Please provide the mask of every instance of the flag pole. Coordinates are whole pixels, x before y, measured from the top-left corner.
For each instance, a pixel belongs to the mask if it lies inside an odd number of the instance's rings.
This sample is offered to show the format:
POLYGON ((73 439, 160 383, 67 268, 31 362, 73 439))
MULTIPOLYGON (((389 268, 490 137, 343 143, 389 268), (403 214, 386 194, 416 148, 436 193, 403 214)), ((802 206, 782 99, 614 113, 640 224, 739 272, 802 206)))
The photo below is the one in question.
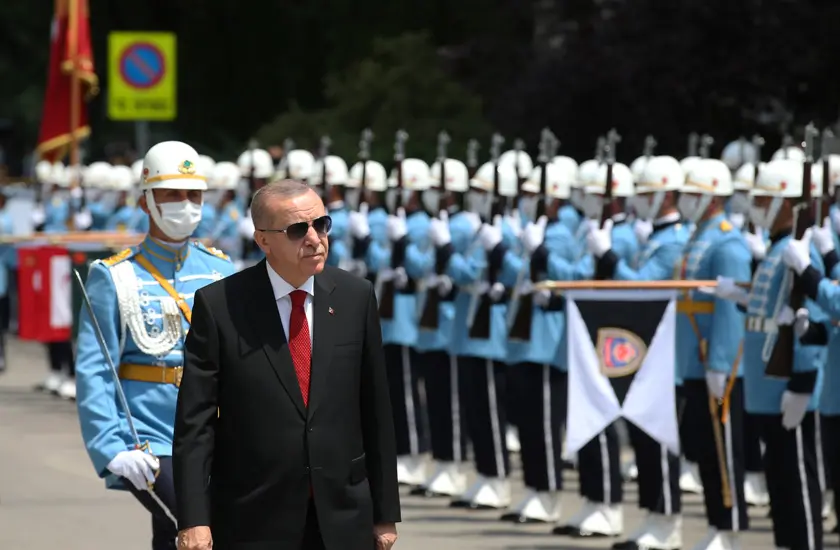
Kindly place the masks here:
MULTIPOLYGON (((79 0, 69 0, 68 21, 68 41, 70 61, 72 65, 70 77, 70 101, 70 142, 69 159, 71 179, 69 184, 72 193, 79 185, 80 170, 79 165, 80 158, 78 130, 80 125, 81 113, 81 81, 79 75, 78 42, 79 10, 79 0)), ((74 230, 75 226, 71 199, 70 215, 67 221, 68 230, 74 230)))

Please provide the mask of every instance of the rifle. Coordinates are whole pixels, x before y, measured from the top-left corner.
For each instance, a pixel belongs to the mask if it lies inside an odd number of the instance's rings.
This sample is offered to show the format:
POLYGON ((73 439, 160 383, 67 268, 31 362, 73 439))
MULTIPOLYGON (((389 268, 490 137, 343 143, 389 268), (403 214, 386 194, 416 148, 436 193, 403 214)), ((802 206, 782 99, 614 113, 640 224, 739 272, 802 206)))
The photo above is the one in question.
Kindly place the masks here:
POLYGON ((831 178, 829 158, 829 143, 835 137, 833 131, 829 128, 825 128, 822 133, 821 146, 821 156, 823 177, 822 184, 822 195, 818 202, 817 212, 819 217, 816 223, 821 223, 830 213, 830 207, 833 202, 833 194, 834 189, 831 183, 831 178))
POLYGON ((617 144, 621 141, 621 137, 615 129, 611 129, 608 133, 604 150, 605 162, 607 167, 601 219, 602 228, 606 222, 618 213, 619 205, 613 199, 613 186, 612 182, 613 178, 613 166, 616 159, 615 152, 617 144))
MULTIPOLYGON (((814 158, 814 141, 819 134, 814 125, 810 123, 805 129, 805 160, 803 164, 802 195, 793 208, 794 222, 794 239, 801 239, 808 228, 814 224, 814 215, 811 194, 811 171, 814 158)), ((776 340, 769 360, 766 364, 765 375, 772 378, 789 379, 793 373, 795 336, 792 324, 778 327, 776 340)), ((805 296, 799 285, 793 283, 788 301, 788 305, 795 311, 802 307, 805 301, 805 296)), ((789 277, 794 277, 789 270, 783 282, 789 277)))
MULTIPOLYGON (((531 340, 531 330, 533 311, 533 293, 519 294, 519 282, 524 273, 524 267, 517 278, 517 282, 508 312, 507 319, 508 337, 512 340, 527 342, 531 340)), ((538 161, 541 169, 540 178, 540 188, 537 205, 536 222, 545 214, 547 190, 547 167, 556 152, 557 139, 549 129, 545 127, 542 131, 540 143, 538 161)), ((532 255, 529 265, 531 282, 536 283, 542 278, 545 266, 539 266, 532 255)))
POLYGON ((480 149, 480 144, 478 140, 474 139, 470 139, 467 146, 466 160, 466 164, 468 168, 468 174, 470 178, 474 176, 478 166, 478 152, 480 149))
MULTIPOLYGON (((752 137, 752 144, 755 150, 755 161, 753 175, 753 187, 757 183, 760 169, 761 157, 762 148, 765 142, 764 138, 757 134, 752 137)), ((748 231, 755 233, 755 227, 752 221, 748 221, 748 231)))
MULTIPOLYGON (((394 205, 392 215, 396 216, 402 207, 402 199, 403 179, 402 162, 405 157, 404 145, 409 136, 404 130, 397 130, 394 148, 395 153, 394 158, 397 184, 396 188, 392 191, 395 195, 394 205)), ((379 298, 379 310, 380 318, 386 320, 393 320, 395 291, 393 279, 383 281, 381 272, 377 274, 376 286, 379 291, 375 293, 379 298)), ((403 265, 405 260, 406 244, 406 238, 391 244, 390 266, 393 271, 403 265)))
MULTIPOLYGON (((429 288, 425 290, 425 296, 420 317, 419 326, 424 329, 435 330, 439 328, 439 308, 442 298, 439 293, 437 284, 432 284, 429 288)), ((446 173, 447 146, 450 141, 450 137, 445 131, 441 131, 438 135, 437 152, 437 158, 440 168, 440 178, 441 192, 445 191, 446 173)), ((445 273, 446 265, 443 261, 445 256, 436 252, 435 274, 438 278, 445 273)), ((438 214, 441 209, 440 198, 437 207, 438 214)))
POLYGON ((603 136, 599 136, 596 142, 596 149, 594 158, 600 165, 604 160, 604 150, 606 146, 606 138, 603 136))
POLYGON ((703 134, 700 139, 699 156, 704 159, 709 158, 710 152, 710 148, 714 143, 714 138, 707 134, 703 134))
POLYGON ((329 154, 329 149, 332 143, 329 136, 322 136, 320 140, 319 156, 322 164, 321 169, 322 197, 325 204, 325 206, 329 199, 329 194, 328 173, 326 162, 327 157, 329 154))
POLYGON ((656 140, 652 135, 648 135, 645 139, 644 143, 643 154, 642 156, 648 159, 653 156, 655 148, 658 144, 656 140))
MULTIPOLYGON (((468 312, 469 338, 478 339, 489 339, 491 330, 491 312, 493 303, 489 295, 489 290, 481 294, 474 293, 471 299, 470 308, 468 312)), ((503 213, 503 206, 499 192, 499 158, 501 154, 501 149, 504 139, 499 133, 495 133, 492 138, 491 157, 494 165, 492 206, 489 218, 486 223, 494 223, 495 217, 503 213)), ((496 280, 498 267, 490 265, 487 270, 487 281, 491 287, 496 280)))
MULTIPOLYGON (((250 156, 250 171, 248 177, 248 193, 246 201, 246 211, 250 211, 253 196, 256 191, 255 160, 255 150, 260 146, 256 139, 252 138, 248 143, 248 148, 250 156)), ((253 237, 243 238, 242 248, 243 252, 243 257, 247 258, 254 254, 258 248, 253 237)), ((284 150, 284 155, 286 154, 284 150)))
MULTIPOLYGON (((365 201, 365 192, 367 173, 367 162, 370 157, 370 144, 374 137, 372 131, 368 128, 362 131, 360 138, 358 156, 361 166, 361 172, 358 195, 357 204, 352 206, 361 211, 361 204, 365 201)), ((349 248, 352 252, 352 260, 364 263, 365 246, 363 241, 353 241, 349 231, 347 236, 349 248)))
POLYGON ((691 132, 688 137, 687 156, 690 157, 698 157, 698 148, 700 137, 696 132, 691 132))
POLYGON ((789 134, 785 134, 782 140, 781 148, 783 153, 783 157, 785 160, 789 159, 789 153, 788 149, 794 145, 794 139, 789 134))

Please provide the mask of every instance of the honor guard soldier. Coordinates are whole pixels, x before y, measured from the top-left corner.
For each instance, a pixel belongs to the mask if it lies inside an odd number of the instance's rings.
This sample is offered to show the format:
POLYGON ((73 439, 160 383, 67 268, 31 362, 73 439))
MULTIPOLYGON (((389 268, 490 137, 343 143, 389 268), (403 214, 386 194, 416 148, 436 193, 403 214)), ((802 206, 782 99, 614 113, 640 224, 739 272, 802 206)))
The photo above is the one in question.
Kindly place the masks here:
MULTIPOLYGON (((587 236, 587 247, 596 259, 596 279, 639 280, 670 280, 675 266, 688 239, 688 229, 681 221, 676 206, 675 194, 682 186, 684 175, 676 159, 661 156, 650 159, 635 190, 633 205, 640 218, 653 220, 653 230, 641 253, 635 269, 613 251, 611 220, 607 220, 602 228, 591 230, 587 236)), ((679 476, 679 458, 636 426, 628 422, 631 443, 636 457, 639 479, 639 506, 649 511, 648 519, 627 540, 621 547, 669 549, 681 547, 681 532, 679 476)), ((616 535, 621 533, 621 511, 617 504, 621 502, 621 483, 614 429, 609 427, 605 432, 610 456, 609 464, 601 466, 612 481, 613 495, 604 495, 605 500, 613 504, 602 513, 605 518, 613 518, 604 527, 612 527, 612 531, 605 529, 602 533, 616 535)), ((597 441, 591 451, 596 465, 601 454, 597 441)), ((579 453, 579 464, 593 462, 583 457, 588 449, 586 445, 579 453)))
MULTIPOLYGON (((221 250, 231 258, 234 264, 241 267, 242 251, 242 242, 239 236, 238 225, 244 216, 236 198, 236 194, 241 176, 239 167, 231 162, 224 161, 216 164, 212 174, 208 181, 208 188, 214 192, 215 200, 211 205, 215 210, 215 224, 209 236, 213 246, 221 250)), ((205 195, 205 203, 210 200, 210 196, 205 195)))
MULTIPOLYGON (((745 470, 743 389, 740 368, 744 327, 744 315, 735 304, 698 291, 687 291, 678 303, 677 350, 683 371, 683 392, 685 403, 681 421, 690 437, 684 438, 683 447, 692 446, 697 459, 704 492, 706 515, 710 529, 705 539, 695 546, 695 550, 740 549, 737 533, 749 529, 744 490, 745 470)), ((736 281, 748 281, 751 276, 751 255, 741 234, 728 219, 724 211, 725 201, 734 193, 730 170, 721 160, 702 159, 693 166, 685 181, 678 204, 683 219, 698 225, 677 266, 677 280, 714 280, 718 277, 726 277, 736 281)))
POLYGON ((538 522, 553 523, 559 520, 561 514, 560 491, 562 487, 562 431, 566 413, 566 362, 564 341, 565 317, 561 300, 552 300, 550 293, 534 290, 533 283, 548 279, 556 280, 551 265, 557 263, 574 264, 579 254, 571 231, 560 218, 562 202, 568 200, 575 175, 559 164, 548 162, 537 167, 521 188, 521 192, 538 198, 535 220, 525 226, 521 238, 524 255, 507 319, 508 337, 507 361, 513 365, 509 375, 511 383, 516 383, 520 404, 519 435, 524 483, 529 492, 502 520, 524 523, 538 522))
POLYGON ((441 159, 430 167, 432 187, 436 187, 434 181, 443 182, 443 191, 438 201, 427 199, 428 190, 424 195, 428 210, 439 213, 437 218, 430 220, 428 234, 430 244, 428 268, 424 274, 423 284, 425 295, 421 293, 419 331, 415 348, 420 355, 419 360, 423 365, 432 457, 436 468, 415 493, 430 496, 457 497, 467 489, 463 463, 467 458, 467 431, 465 401, 464 397, 469 381, 464 378, 464 369, 459 369, 457 356, 449 353, 454 326, 455 309, 454 300, 458 291, 449 276, 444 273, 446 256, 450 245, 454 251, 467 251, 474 234, 472 223, 465 221, 464 196, 469 187, 468 169, 463 162, 445 157, 443 168, 441 159))
MULTIPOLYGON (((216 225, 216 208, 212 201, 206 198, 202 206, 202 214, 201 221, 192 236, 197 239, 205 239, 210 238, 216 225)), ((215 160, 206 155, 199 155, 199 159, 196 172, 205 177, 207 182, 211 181, 216 164, 215 160)), ((208 191, 210 190, 208 183, 208 191)))
POLYGON ((348 225, 350 207, 346 202, 347 184, 349 176, 347 164, 342 158, 334 155, 329 155, 322 159, 318 159, 315 163, 310 181, 311 186, 318 188, 324 200, 328 213, 334 222, 329 235, 330 251, 327 260, 327 265, 338 267, 342 259, 349 257, 350 252, 347 248, 348 225))
POLYGON ((149 228, 149 221, 148 217, 137 204, 136 190, 140 185, 142 178, 142 159, 132 165, 131 174, 121 170, 116 172, 112 181, 115 194, 115 202, 114 211, 106 223, 105 230, 110 231, 147 233, 149 228))
POLYGON ((177 528, 170 511, 175 509, 171 462, 174 415, 183 363, 183 342, 190 325, 192 299, 197 289, 234 272, 233 265, 223 253, 188 240, 201 220, 202 193, 206 188, 205 177, 197 172, 198 155, 192 147, 182 142, 162 142, 151 148, 144 159, 140 206, 150 217, 150 233, 139 246, 92 264, 86 286, 95 320, 85 308, 81 311, 78 340, 78 410, 83 440, 96 472, 110 489, 128 489, 152 515, 153 550, 174 550, 177 528), (128 410, 122 409, 120 393, 126 398, 128 410), (111 361, 118 373, 109 372, 111 361), (137 441, 128 428, 136 429, 137 441))
MULTIPOLYGON (((795 160, 776 160, 768 163, 759 175, 752 192, 753 200, 750 217, 752 223, 769 231, 771 246, 755 273, 749 292, 739 287, 730 279, 718 279, 717 296, 733 300, 747 307, 747 317, 743 361, 746 410, 756 416, 765 446, 764 458, 775 544, 780 549, 818 549, 822 547, 822 496, 817 473, 815 413, 821 380, 820 372, 825 358, 825 347, 794 343, 794 355, 788 380, 767 376, 766 371, 778 338, 779 326, 794 323, 794 316, 787 305, 793 280, 786 263, 800 273, 802 288, 808 289, 807 276, 802 276, 808 264, 821 274, 823 267, 819 252, 807 240, 795 241, 790 237, 794 226, 794 203, 803 193, 803 163, 795 160)), ((813 323, 824 323, 828 318, 814 302, 807 300, 805 306, 813 323)))
POLYGON ((396 435, 397 457, 397 476, 400 483, 414 487, 422 485, 427 479, 425 454, 428 449, 428 439, 424 424, 424 414, 419 389, 422 365, 415 347, 418 337, 418 305, 417 282, 432 264, 432 256, 424 252, 429 250, 428 237, 430 217, 422 208, 421 193, 429 186, 429 166, 421 159, 407 158, 402 160, 392 174, 392 181, 401 178, 401 182, 394 181, 388 193, 389 210, 394 213, 388 216, 386 231, 390 245, 386 253, 379 257, 379 265, 371 266, 371 271, 376 273, 380 289, 378 293, 383 342, 396 435))
POLYGON ((441 234, 432 238, 437 247, 446 246, 445 272, 459 289, 456 299, 451 353, 457 356, 459 367, 469 382, 468 398, 465 409, 478 477, 474 483, 451 504, 456 507, 483 508, 505 508, 510 504, 509 459, 505 430, 507 423, 504 390, 506 375, 506 306, 502 301, 506 286, 514 287, 517 269, 505 269, 505 257, 509 248, 503 242, 505 231, 501 213, 494 201, 494 188, 499 191, 499 200, 516 197, 518 182, 517 172, 512 164, 498 164, 492 161, 481 166, 471 180, 464 220, 470 227, 472 242, 463 253, 447 246, 442 224, 437 225, 441 234), (487 335, 474 330, 476 321, 487 330, 487 335), (484 309, 486 317, 479 320, 478 309, 484 309), (491 272, 499 275, 491 283, 491 272), (492 222, 482 224, 481 217, 492 222), (478 305, 486 300, 487 308, 478 305))
POLYGON ((275 174, 275 168, 274 161, 268 151, 254 147, 240 154, 237 161, 242 178, 239 183, 239 189, 237 195, 238 205, 245 214, 239 222, 239 230, 240 236, 243 241, 242 248, 242 254, 243 268, 254 264, 265 256, 254 240, 254 226, 250 211, 251 198, 256 191, 267 183, 275 174))
MULTIPOLYGON (((559 213, 559 219, 570 231, 574 235, 583 217, 581 210, 574 205, 572 199, 572 194, 568 198, 561 201, 559 213)), ((577 186, 578 163, 570 157, 561 155, 553 158, 550 164, 558 166, 567 178, 571 178, 572 184, 571 188, 574 190, 577 186)))
POLYGON ((385 202, 385 195, 389 184, 384 166, 376 161, 367 160, 358 162, 351 168, 348 182, 354 191, 353 195, 356 200, 357 210, 350 211, 348 219, 348 236, 347 247, 350 251, 350 258, 340 267, 363 277, 368 276, 372 281, 375 273, 370 271, 370 265, 379 265, 381 258, 387 251, 387 223, 388 215, 385 202))
POLYGON ((127 172, 130 182, 131 174, 130 168, 123 166, 113 166, 106 162, 95 162, 85 168, 83 176, 84 182, 84 190, 88 209, 91 215, 91 224, 90 229, 98 231, 104 229, 108 219, 114 212, 113 203, 107 200, 114 186, 115 179, 120 177, 121 173, 127 172))

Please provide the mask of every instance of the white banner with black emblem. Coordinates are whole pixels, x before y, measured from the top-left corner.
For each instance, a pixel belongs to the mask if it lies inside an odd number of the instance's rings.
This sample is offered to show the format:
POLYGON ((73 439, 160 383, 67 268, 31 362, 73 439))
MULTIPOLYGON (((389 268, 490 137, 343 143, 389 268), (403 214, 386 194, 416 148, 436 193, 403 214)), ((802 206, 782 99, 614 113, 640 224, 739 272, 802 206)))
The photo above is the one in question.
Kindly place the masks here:
POLYGON ((572 456, 613 422, 622 417, 631 422, 679 456, 680 449, 676 404, 675 379, 676 357, 676 291, 668 290, 579 290, 566 292, 568 352, 568 417, 564 452, 567 458, 572 456))

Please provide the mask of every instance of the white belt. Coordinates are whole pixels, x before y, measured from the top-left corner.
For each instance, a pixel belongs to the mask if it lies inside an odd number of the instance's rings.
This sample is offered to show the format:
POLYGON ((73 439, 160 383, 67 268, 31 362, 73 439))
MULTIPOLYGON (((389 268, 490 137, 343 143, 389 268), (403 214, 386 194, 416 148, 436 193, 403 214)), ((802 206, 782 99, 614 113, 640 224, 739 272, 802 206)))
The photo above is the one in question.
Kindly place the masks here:
POLYGON ((774 319, 758 316, 748 316, 746 322, 746 329, 751 332, 768 333, 772 333, 777 332, 778 328, 774 319))

